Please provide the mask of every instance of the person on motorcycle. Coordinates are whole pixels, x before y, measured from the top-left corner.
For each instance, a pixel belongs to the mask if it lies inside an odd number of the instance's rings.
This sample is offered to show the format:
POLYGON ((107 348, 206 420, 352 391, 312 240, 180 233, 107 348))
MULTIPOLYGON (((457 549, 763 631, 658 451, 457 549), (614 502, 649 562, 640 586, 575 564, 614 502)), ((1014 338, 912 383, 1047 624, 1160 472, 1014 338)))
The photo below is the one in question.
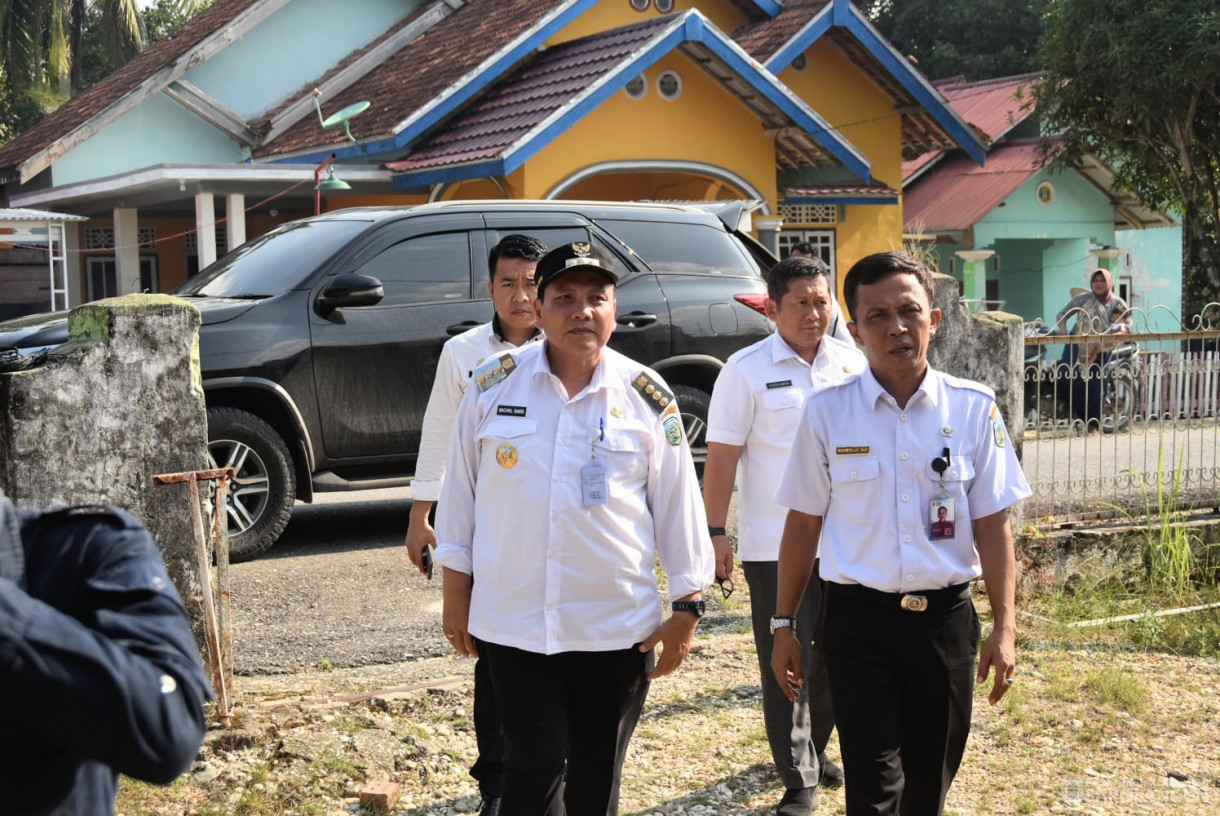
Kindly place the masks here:
POLYGON ((1090 275, 1091 291, 1073 297, 1056 316, 1057 329, 1060 334, 1067 333, 1067 319, 1074 314, 1077 318, 1070 334, 1087 336, 1082 342, 1069 344, 1065 350, 1063 362, 1073 367, 1074 374, 1072 400, 1073 413, 1086 423, 1090 433, 1096 432, 1101 423, 1101 409, 1105 387, 1103 371, 1114 342, 1103 339, 1103 335, 1130 331, 1131 316, 1128 304, 1114 293, 1111 273, 1106 269, 1098 268, 1090 275))

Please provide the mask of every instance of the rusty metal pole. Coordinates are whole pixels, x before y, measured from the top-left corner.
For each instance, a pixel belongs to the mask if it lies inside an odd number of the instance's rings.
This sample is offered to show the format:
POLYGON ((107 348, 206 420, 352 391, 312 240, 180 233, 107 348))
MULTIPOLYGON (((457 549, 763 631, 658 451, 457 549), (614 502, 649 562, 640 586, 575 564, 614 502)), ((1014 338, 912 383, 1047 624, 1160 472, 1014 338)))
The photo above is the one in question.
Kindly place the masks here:
MULTIPOLYGON (((231 654, 226 661, 225 643, 231 652, 231 636, 228 626, 228 543, 226 534, 223 545, 224 553, 223 632, 217 614, 216 589, 211 578, 210 551, 202 517, 201 498, 198 486, 199 480, 219 480, 226 484, 236 474, 232 468, 224 468, 156 475, 152 478, 155 485, 186 483, 188 487, 190 511, 196 543, 197 566, 201 577, 207 580, 207 590, 202 595, 205 640, 208 651, 214 689, 216 693, 218 718, 226 728, 231 723, 230 694, 232 683, 231 654)), ((213 515, 225 520, 227 529, 227 508, 220 512, 214 510, 213 515)), ((219 509, 219 501, 215 506, 219 509)))
POLYGON ((228 535, 228 504, 229 472, 217 479, 213 500, 213 515, 215 550, 217 595, 218 604, 222 663, 227 686, 232 689, 233 681, 233 656, 231 630, 231 596, 229 578, 230 557, 228 535))

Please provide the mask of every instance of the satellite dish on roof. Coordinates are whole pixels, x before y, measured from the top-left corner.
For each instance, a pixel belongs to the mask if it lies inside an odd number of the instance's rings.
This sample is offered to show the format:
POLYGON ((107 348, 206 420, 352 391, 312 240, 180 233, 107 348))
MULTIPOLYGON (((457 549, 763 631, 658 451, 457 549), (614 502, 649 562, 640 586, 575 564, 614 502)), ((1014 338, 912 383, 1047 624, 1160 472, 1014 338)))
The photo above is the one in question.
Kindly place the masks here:
MULTIPOLYGON (((350 131, 350 121, 370 107, 371 103, 367 101, 356 102, 329 116, 324 118, 320 107, 321 90, 314 88, 315 104, 321 125, 325 130, 341 124, 349 141, 359 144, 350 131)), ((360 145, 362 152, 366 152, 364 146, 360 145)))

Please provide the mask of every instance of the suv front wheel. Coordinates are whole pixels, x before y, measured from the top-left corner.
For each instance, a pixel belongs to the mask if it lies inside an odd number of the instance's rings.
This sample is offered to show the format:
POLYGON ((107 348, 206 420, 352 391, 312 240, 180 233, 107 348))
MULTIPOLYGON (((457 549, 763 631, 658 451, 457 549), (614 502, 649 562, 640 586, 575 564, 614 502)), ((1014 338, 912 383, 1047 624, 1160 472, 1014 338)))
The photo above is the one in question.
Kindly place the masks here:
POLYGON ((248 412, 228 407, 208 408, 208 455, 211 468, 232 467, 236 470, 236 478, 230 483, 227 508, 230 556, 233 562, 248 561, 258 556, 279 538, 290 518, 295 497, 295 476, 288 448, 280 436, 267 422, 248 412))
POLYGON ((684 385, 674 385, 673 390, 682 418, 683 428, 693 456, 700 471, 707 452, 706 430, 710 404, 710 396, 698 388, 684 385))

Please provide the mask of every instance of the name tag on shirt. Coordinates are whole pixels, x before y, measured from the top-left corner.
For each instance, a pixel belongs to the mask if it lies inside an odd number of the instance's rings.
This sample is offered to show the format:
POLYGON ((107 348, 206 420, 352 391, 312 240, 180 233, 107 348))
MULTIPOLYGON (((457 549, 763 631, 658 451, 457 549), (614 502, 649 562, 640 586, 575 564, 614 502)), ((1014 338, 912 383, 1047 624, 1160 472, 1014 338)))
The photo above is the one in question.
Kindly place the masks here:
POLYGON ((527 409, 525 406, 499 405, 497 408, 497 416, 525 417, 527 414, 527 409))
POLYGON ((581 467, 581 483, 583 502, 584 506, 591 506, 606 505, 608 501, 608 483, 606 466, 599 461, 593 460, 581 467))
POLYGON ((792 379, 779 381, 766 383, 766 389, 772 389, 783 388, 792 386, 792 379))

